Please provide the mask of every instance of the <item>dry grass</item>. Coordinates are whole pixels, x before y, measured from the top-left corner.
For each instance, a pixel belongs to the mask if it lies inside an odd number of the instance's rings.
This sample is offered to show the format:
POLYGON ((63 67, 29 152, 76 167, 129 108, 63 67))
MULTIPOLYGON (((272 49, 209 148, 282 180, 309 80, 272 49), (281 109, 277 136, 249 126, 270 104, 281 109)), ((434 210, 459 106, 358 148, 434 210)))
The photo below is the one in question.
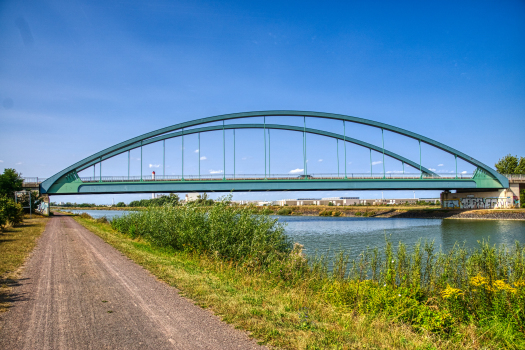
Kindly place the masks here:
POLYGON ((497 344, 492 344, 490 339, 481 339, 478 331, 471 326, 460 330, 463 336, 445 339, 423 331, 417 332, 412 328, 397 321, 379 317, 371 317, 356 314, 347 308, 337 308, 318 297, 305 280, 304 287, 299 284, 292 287, 267 279, 256 273, 247 274, 242 270, 238 270, 230 263, 215 259, 153 246, 141 240, 134 240, 111 229, 109 225, 98 223, 92 220, 75 217, 77 221, 133 260, 147 269, 161 280, 181 290, 183 294, 195 301, 198 305, 210 309, 225 321, 250 332, 252 336, 264 344, 285 349, 484 349, 497 348, 497 344))
POLYGON ((30 253, 36 245, 38 239, 44 230, 47 222, 49 218, 35 215, 30 219, 26 216, 22 224, 15 227, 9 227, 0 233, 0 313, 8 310, 10 286, 15 283, 20 271, 21 267, 30 253))

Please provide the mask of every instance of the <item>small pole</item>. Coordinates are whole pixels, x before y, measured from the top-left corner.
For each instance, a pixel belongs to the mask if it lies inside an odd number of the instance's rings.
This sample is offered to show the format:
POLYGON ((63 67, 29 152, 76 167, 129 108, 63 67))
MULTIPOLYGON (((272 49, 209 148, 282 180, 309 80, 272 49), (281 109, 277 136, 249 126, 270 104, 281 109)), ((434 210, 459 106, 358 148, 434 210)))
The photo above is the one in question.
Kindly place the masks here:
POLYGON ((271 178, 271 146, 270 133, 270 129, 268 129, 268 174, 271 178))
POLYGON ((265 166, 264 164, 265 170, 264 179, 266 179, 267 178, 266 173, 267 175, 266 168, 267 164, 266 155, 266 134, 265 121, 265 117, 264 115, 263 120, 264 128, 263 126, 264 142, 264 148, 265 156, 264 161, 265 159, 265 166))
POLYGON ((165 177, 165 140, 163 140, 163 180, 165 177))
POLYGON ((456 178, 455 176, 456 180, 458 178, 457 163, 457 155, 455 155, 455 160, 456 174, 456 178))
POLYGON ((383 178, 385 178, 385 171, 384 154, 384 130, 383 128, 381 129, 382 133, 382 143, 383 159, 383 178))
POLYGON ((99 182, 102 182, 101 176, 102 160, 100 156, 99 167, 99 182))
POLYGON ((143 177, 143 141, 141 141, 141 167, 140 165, 141 171, 141 176, 140 181, 142 181, 143 177))
POLYGON ((404 167, 405 163, 403 162, 402 161, 403 174, 405 174, 404 167))
POLYGON ((200 137, 200 133, 198 133, 198 162, 199 180, 201 176, 201 158, 200 153, 201 155, 200 137))
POLYGON ((339 166, 340 168, 339 155, 338 140, 339 139, 336 139, 337 153, 337 162, 338 176, 339 178, 340 173, 339 166))
POLYGON ((303 128, 304 138, 304 167, 305 179, 307 179, 307 165, 306 154, 307 150, 306 137, 306 131, 305 133, 306 125, 306 118, 307 117, 303 116, 303 120, 304 124, 303 128))
POLYGON ((346 143, 346 131, 345 122, 343 119, 344 133, 344 150, 345 168, 345 180, 347 177, 347 160, 346 143))
POLYGON ((419 140, 419 144, 420 158, 420 178, 422 178, 422 165, 421 165, 422 163, 421 158, 422 160, 421 155, 421 140, 419 140))
POLYGON ((225 138, 224 119, 223 122, 223 180, 225 180, 225 138))
POLYGON ((128 150, 128 182, 130 178, 130 150, 128 150))
POLYGON ((370 161, 371 173, 371 177, 373 177, 372 161, 372 150, 370 147, 370 161))
POLYGON ((235 129, 233 129, 233 155, 234 171, 234 178, 235 180, 236 171, 236 167, 235 160, 236 156, 235 152, 236 148, 235 139, 235 129))
POLYGON ((95 166, 96 168, 96 162, 93 166, 93 181, 96 181, 96 171, 95 166))
POLYGON ((30 218, 32 218, 32 202, 31 200, 32 196, 31 198, 32 193, 31 192, 33 191, 29 190, 29 202, 30 214, 30 218))
POLYGON ((181 179, 183 182, 184 178, 184 129, 182 129, 181 132, 182 133, 181 136, 181 179))

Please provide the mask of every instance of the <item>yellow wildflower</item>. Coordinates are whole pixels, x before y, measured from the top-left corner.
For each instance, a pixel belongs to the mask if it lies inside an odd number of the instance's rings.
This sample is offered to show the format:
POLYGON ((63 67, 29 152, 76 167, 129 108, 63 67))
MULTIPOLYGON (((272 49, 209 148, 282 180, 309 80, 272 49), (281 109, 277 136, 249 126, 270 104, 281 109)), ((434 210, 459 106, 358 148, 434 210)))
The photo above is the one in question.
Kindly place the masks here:
POLYGON ((464 295, 464 292, 461 291, 461 289, 454 288, 449 285, 447 285, 447 289, 446 287, 441 293, 441 296, 445 299, 453 298, 456 299, 460 296, 464 295))
POLYGON ((472 285, 477 287, 486 285, 488 282, 487 278, 482 276, 478 274, 478 275, 472 278, 471 278, 470 282, 472 285))
POLYGON ((525 280, 520 280, 515 282, 514 281, 514 286, 517 288, 521 288, 525 287, 525 280))
POLYGON ((500 290, 502 290, 513 293, 516 293, 517 290, 516 289, 511 287, 510 285, 506 283, 502 280, 498 280, 493 283, 493 291, 500 290))

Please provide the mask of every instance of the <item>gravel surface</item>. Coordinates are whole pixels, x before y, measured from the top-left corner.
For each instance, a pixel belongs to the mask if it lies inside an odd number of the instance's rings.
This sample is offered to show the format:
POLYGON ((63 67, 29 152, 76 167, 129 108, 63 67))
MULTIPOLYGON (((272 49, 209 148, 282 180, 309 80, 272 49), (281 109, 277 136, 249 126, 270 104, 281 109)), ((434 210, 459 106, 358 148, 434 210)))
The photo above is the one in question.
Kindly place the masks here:
POLYGON ((36 248, 28 262, 17 287, 13 291, 11 310, 0 316, 0 349, 224 349, 266 349, 258 345, 244 333, 223 322, 217 317, 178 295, 177 290, 155 279, 150 273, 127 258, 69 217, 57 215, 50 220, 36 248))

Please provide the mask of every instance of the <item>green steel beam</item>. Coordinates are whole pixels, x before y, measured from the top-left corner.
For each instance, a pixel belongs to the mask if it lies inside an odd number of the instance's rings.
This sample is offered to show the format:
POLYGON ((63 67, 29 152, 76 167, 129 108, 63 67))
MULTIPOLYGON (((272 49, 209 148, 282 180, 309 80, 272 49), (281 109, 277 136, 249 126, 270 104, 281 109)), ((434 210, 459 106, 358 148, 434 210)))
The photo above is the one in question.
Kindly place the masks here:
POLYGON ((55 184, 50 194, 58 194, 62 195, 73 194, 102 194, 121 193, 192 192, 219 192, 242 191, 293 191, 358 190, 440 190, 467 189, 479 189, 477 179, 341 179, 326 180, 318 179, 311 179, 304 181, 301 175, 301 179, 293 180, 248 180, 182 181, 159 181, 99 183, 82 183, 78 178, 67 183, 55 184))
POLYGON ((426 143, 454 155, 483 170, 498 181, 502 188, 506 188, 510 185, 508 179, 491 168, 471 157, 453 148, 431 139, 415 133, 390 125, 366 119, 337 114, 318 112, 301 111, 279 110, 259 112, 261 111, 252 112, 237 113, 198 119, 166 127, 138 136, 105 149, 74 164, 53 175, 41 184, 41 189, 42 193, 46 193, 51 186, 62 177, 71 172, 76 171, 80 171, 92 165, 98 158, 105 157, 111 153, 119 154, 129 149, 137 148, 135 145, 140 142, 164 134, 178 130, 212 122, 242 118, 266 116, 291 116, 306 117, 304 116, 341 120, 370 126, 380 128, 406 136, 426 143))

